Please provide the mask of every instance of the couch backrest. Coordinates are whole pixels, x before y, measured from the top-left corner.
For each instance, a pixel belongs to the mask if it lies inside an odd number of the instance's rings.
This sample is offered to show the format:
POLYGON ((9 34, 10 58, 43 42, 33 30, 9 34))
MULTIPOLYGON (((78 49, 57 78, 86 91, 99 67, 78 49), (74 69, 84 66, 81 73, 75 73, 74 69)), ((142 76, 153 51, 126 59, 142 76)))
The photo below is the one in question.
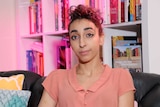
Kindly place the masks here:
MULTIPOLYGON (((156 74, 147 73, 137 72, 131 72, 131 73, 134 83, 136 90, 135 95, 135 99, 138 103, 138 107, 160 107, 160 100, 159 102, 160 96, 160 75, 156 74)), ((37 107, 42 95, 43 89, 42 82, 44 81, 45 77, 43 77, 35 73, 29 71, 21 70, 11 70, 13 71, 3 72, 1 70, 0 75, 2 77, 7 77, 18 74, 24 74, 25 76, 23 87, 23 90, 30 90, 31 92, 31 96, 29 100, 28 107, 37 107)))
POLYGON ((135 95, 135 99, 138 103, 139 106, 137 107, 160 107, 160 100, 159 102, 160 96, 160 75, 156 74, 149 73, 135 72, 131 72, 136 90, 135 95))

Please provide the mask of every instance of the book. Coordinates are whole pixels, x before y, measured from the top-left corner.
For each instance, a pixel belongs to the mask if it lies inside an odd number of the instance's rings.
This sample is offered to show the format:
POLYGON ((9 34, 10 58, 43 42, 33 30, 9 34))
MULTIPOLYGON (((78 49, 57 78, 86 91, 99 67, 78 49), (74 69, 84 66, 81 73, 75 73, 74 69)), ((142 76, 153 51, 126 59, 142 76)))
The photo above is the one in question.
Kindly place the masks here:
POLYGON ((121 19, 120 17, 121 21, 121 22, 125 22, 125 0, 121 0, 121 17, 120 15, 121 19))
POLYGON ((102 14, 103 20, 104 20, 103 23, 106 24, 110 24, 111 23, 110 18, 110 0, 101 0, 103 1, 99 1, 99 8, 102 14))
POLYGON ((136 12, 136 20, 141 20, 141 13, 142 15, 141 10, 142 12, 141 7, 141 0, 136 0, 136 8, 135 6, 136 12))
POLYGON ((121 23, 121 10, 122 12, 121 7, 121 0, 118 0, 118 23, 121 23))
POLYGON ((34 8, 36 8, 34 4, 33 4, 28 7, 29 9, 29 20, 30 30, 30 34, 32 34, 36 33, 36 9, 34 8))
POLYGON ((54 14, 55 18, 54 16, 55 20, 55 29, 53 30, 58 31, 59 29, 59 20, 58 22, 59 14, 59 10, 60 12, 58 4, 59 3, 58 0, 54 0, 54 14))
POLYGON ((36 57, 37 55, 36 59, 36 63, 37 69, 36 68, 37 72, 36 70, 37 74, 38 74, 42 76, 44 76, 44 62, 43 53, 40 52, 36 52, 36 57))
POLYGON ((69 13, 68 15, 69 11, 68 12, 69 8, 69 0, 62 0, 62 28, 63 30, 67 30, 68 29, 69 19, 69 13))
POLYGON ((58 52, 57 50, 58 54, 56 55, 58 55, 57 60, 57 69, 66 69, 66 53, 65 48, 67 47, 63 46, 59 46, 57 47, 58 49, 57 48, 58 52))
POLYGON ((57 56, 58 54, 57 59, 57 68, 60 69, 70 69, 71 67, 71 51, 70 44, 68 36, 65 35, 62 39, 61 44, 62 45, 57 46, 57 53, 58 51, 57 56))
POLYGON ((113 68, 121 68, 128 69, 130 71, 138 72, 142 72, 142 59, 141 48, 141 44, 137 42, 137 37, 133 36, 112 36, 112 64, 113 68))
POLYGON ((34 63, 33 62, 35 61, 34 56, 34 54, 32 50, 26 50, 26 58, 27 62, 26 60, 27 64, 27 70, 32 71, 34 71, 35 67, 34 69, 34 63))
POLYGON ((112 43, 112 47, 115 46, 119 46, 128 45, 132 43, 137 43, 137 37, 135 36, 112 36, 111 39, 112 43))
POLYGON ((31 50, 26 50, 26 54, 27 66, 27 70, 32 71, 30 72, 34 72, 42 76, 44 76, 44 62, 43 53, 30 49, 31 50))
POLYGON ((130 0, 130 10, 129 8, 130 16, 130 21, 135 21, 136 19, 136 1, 134 0, 130 0))
POLYGON ((118 0, 110 0, 110 18, 111 24, 115 24, 118 23, 118 0))
POLYGON ((35 32, 40 33, 42 32, 42 6, 41 1, 37 1, 35 2, 36 8, 36 23, 37 31, 35 32))
POLYGON ((32 45, 31 43, 31 49, 39 52, 43 53, 43 43, 41 42, 36 41, 36 43, 35 41, 32 45))
POLYGON ((129 20, 129 8, 130 6, 129 7, 129 3, 130 5, 129 0, 124 0, 124 12, 125 18, 125 22, 128 22, 129 20))
POLYGON ((142 72, 142 60, 141 56, 142 58, 141 53, 141 45, 129 45, 127 46, 114 46, 113 49, 113 68, 122 68, 127 69, 132 72, 142 72))

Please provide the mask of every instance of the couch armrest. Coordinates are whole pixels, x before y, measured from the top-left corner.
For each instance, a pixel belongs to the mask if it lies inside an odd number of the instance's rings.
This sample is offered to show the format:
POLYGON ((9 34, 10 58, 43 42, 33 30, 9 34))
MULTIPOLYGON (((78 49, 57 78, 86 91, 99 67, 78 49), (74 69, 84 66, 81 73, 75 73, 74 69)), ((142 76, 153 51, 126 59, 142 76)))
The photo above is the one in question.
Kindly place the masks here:
POLYGON ((160 84, 157 84, 156 86, 149 91, 149 93, 147 93, 142 99, 140 103, 139 101, 139 107, 160 107, 160 100, 159 102, 160 96, 160 84))
POLYGON ((29 100, 28 107, 37 107, 40 101, 43 91, 44 87, 43 89, 42 82, 44 81, 45 77, 41 77, 43 78, 38 79, 35 83, 32 89, 30 90, 32 91, 31 96, 29 100), (36 100, 35 101, 35 99, 36 99, 36 100))

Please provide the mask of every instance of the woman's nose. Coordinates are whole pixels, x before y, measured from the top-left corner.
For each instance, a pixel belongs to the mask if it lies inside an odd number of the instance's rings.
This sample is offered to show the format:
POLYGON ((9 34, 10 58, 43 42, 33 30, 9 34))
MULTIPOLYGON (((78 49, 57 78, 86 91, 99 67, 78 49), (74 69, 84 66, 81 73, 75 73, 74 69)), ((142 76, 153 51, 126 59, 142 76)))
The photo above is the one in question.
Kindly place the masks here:
POLYGON ((86 45, 85 38, 84 37, 80 37, 79 41, 80 39, 79 44, 80 48, 84 48, 86 45))

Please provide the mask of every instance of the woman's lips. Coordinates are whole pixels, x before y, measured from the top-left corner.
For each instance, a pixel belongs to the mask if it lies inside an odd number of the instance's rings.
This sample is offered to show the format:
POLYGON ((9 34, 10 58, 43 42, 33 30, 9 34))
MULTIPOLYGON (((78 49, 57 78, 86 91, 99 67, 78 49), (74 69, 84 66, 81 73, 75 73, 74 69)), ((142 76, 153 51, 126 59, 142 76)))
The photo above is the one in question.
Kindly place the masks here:
POLYGON ((83 55, 83 56, 88 54, 90 50, 86 50, 78 52, 81 54, 79 55, 83 55))

